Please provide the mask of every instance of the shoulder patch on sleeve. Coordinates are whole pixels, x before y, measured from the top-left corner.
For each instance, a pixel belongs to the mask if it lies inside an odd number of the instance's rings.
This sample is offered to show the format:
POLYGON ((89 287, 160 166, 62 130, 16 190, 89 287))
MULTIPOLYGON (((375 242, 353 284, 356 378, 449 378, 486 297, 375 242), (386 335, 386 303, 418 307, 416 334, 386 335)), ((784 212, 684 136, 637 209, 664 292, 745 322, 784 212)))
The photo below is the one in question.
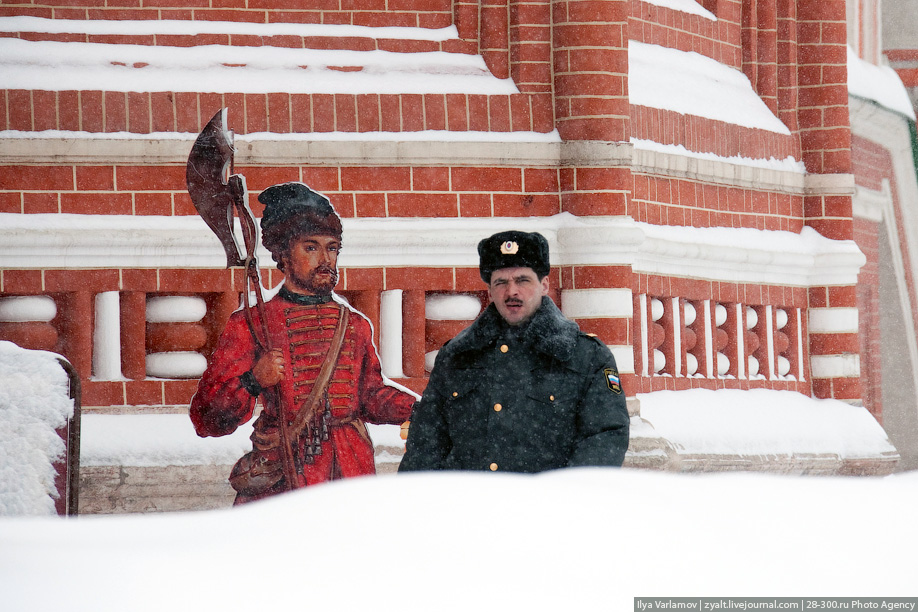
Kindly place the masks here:
POLYGON ((609 390, 617 394, 621 394, 622 390, 620 378, 618 371, 614 368, 604 368, 603 373, 606 380, 609 390))

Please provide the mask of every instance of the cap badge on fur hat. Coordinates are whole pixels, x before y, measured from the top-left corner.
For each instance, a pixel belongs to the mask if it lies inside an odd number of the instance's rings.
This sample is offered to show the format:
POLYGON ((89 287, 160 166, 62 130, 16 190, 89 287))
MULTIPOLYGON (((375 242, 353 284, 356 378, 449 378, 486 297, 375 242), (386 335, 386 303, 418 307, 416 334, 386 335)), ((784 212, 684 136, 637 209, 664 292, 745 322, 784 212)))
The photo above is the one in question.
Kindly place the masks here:
POLYGON ((518 243, 514 241, 506 241, 501 245, 500 250, 502 254, 507 255, 512 255, 517 253, 519 249, 518 243))
POLYGON ((486 283, 490 283, 491 273, 498 269, 516 267, 529 267, 541 278, 548 274, 550 270, 548 241, 540 234, 511 230, 498 233, 482 240, 478 243, 479 263, 479 268, 482 280, 486 283))

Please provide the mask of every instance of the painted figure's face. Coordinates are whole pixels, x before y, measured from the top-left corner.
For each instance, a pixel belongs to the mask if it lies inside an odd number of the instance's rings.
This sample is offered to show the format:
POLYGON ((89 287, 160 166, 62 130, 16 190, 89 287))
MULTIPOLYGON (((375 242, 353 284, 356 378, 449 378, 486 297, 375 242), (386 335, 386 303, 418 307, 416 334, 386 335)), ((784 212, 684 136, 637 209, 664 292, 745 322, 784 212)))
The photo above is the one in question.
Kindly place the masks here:
POLYGON ((304 235, 293 239, 283 257, 287 288, 296 293, 311 295, 323 295, 331 293, 338 281, 337 259, 342 244, 336 237, 321 235, 304 235))
POLYGON ((548 295, 549 285, 547 276, 540 281, 534 271, 526 266, 515 268, 503 268, 493 272, 490 280, 489 293, 491 299, 500 314, 508 324, 514 326, 528 321, 541 305, 542 297, 548 295))

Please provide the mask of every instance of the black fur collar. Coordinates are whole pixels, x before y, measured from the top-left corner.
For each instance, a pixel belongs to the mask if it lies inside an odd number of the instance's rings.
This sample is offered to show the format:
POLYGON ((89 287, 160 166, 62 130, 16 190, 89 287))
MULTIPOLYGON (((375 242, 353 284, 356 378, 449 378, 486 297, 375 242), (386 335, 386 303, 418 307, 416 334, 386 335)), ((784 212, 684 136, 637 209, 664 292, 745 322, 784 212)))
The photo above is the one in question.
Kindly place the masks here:
MULTIPOLYGON (((565 317, 550 298, 542 297, 542 303, 522 333, 520 339, 538 351, 565 362, 571 358, 576 344, 579 328, 576 324, 565 317)), ((490 304, 484 312, 467 328, 458 334, 449 344, 451 351, 458 353, 483 349, 497 340, 504 332, 507 326, 493 304, 490 304)))

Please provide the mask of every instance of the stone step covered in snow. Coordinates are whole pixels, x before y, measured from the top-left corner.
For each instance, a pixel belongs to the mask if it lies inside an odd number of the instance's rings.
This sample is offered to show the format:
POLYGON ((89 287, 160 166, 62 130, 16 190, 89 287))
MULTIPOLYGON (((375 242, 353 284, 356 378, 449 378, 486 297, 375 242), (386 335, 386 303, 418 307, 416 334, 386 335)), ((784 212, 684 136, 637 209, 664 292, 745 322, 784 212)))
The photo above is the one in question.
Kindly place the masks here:
POLYGON ((885 475, 893 472, 899 459, 899 452, 889 441, 887 433, 864 407, 832 399, 817 399, 796 392, 764 389, 741 390, 729 389, 693 389, 680 391, 658 391, 637 395, 644 426, 635 430, 634 440, 662 439, 672 453, 665 470, 684 472, 739 471, 765 471, 773 473, 822 475, 885 475))
MULTIPOLYGON (((892 473, 900 456, 881 427, 864 408, 835 400, 818 400, 799 393, 761 389, 748 391, 695 389, 683 391, 661 391, 638 395, 640 415, 632 415, 630 444, 623 467, 682 472, 743 471, 821 475, 880 475, 892 473)), ((85 414, 82 421, 80 513, 95 514, 200 510, 231 506, 234 495, 226 480, 235 460, 250 449, 250 424, 223 438, 197 438, 186 414, 85 414)), ((367 426, 375 443, 377 474, 394 474, 405 450, 398 426, 367 426)))
MULTIPOLYGON (((83 415, 82 426, 80 484, 81 514, 100 514, 203 510, 230 507, 236 494, 226 480, 236 460, 251 449, 252 424, 246 424, 229 436, 214 438, 198 438, 183 407, 176 407, 176 414, 117 414, 97 412, 83 415)), ((400 426, 369 425, 368 429, 375 443, 377 473, 381 475, 395 473, 405 445, 400 436, 400 426)))

